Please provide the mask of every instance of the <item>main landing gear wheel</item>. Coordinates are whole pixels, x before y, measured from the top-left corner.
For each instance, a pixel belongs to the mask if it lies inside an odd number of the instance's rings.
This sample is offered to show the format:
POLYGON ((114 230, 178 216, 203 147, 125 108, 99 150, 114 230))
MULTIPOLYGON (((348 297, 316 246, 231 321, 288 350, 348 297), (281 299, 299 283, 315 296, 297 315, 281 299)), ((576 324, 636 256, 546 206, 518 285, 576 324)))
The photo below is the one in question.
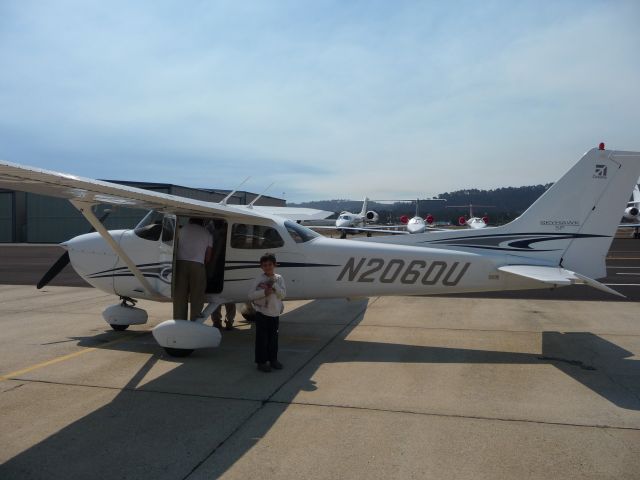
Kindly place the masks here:
POLYGON ((195 350, 191 349, 182 349, 178 348, 164 347, 164 349, 169 356, 176 357, 181 357, 181 358, 189 356, 195 350))
POLYGON ((116 331, 125 331, 129 326, 130 325, 110 324, 111 328, 116 331))

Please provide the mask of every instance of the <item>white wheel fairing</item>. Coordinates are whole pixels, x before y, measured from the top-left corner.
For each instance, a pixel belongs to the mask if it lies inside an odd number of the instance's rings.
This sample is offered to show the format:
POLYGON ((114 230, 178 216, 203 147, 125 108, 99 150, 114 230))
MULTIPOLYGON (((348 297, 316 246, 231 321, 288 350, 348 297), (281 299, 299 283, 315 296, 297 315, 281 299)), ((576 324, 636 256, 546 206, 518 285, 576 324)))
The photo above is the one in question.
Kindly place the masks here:
POLYGON ((156 326, 152 331, 154 337, 160 346, 165 347, 179 349, 189 349, 212 348, 219 346, 221 339, 220 331, 214 327, 206 326, 198 322, 182 320, 168 320, 156 326))
POLYGON ((138 325, 147 323, 148 317, 147 312, 140 308, 120 304, 116 304, 108 307, 101 313, 105 321, 111 325, 138 325))

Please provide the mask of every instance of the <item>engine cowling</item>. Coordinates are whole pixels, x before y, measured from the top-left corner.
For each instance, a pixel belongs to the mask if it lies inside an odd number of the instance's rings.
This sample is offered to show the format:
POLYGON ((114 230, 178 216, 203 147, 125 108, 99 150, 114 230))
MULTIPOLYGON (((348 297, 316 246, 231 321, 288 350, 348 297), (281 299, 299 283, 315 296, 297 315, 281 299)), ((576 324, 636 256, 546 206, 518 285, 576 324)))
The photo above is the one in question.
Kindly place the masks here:
POLYGON ((402 215, 400 218, 400 222, 405 225, 408 223, 409 219, 409 217, 405 215, 402 215))
POLYGON ((629 207, 625 209, 624 216, 625 219, 630 220, 636 220, 640 211, 638 207, 632 206, 634 207, 629 207))
POLYGON ((467 225, 466 224, 466 220, 464 216, 460 216, 458 220, 458 224, 461 226, 467 225))
POLYGON ((377 222, 379 218, 379 215, 374 211, 367 211, 366 214, 366 218, 368 222, 377 222))
POLYGON ((488 225, 489 221, 489 217, 486 215, 482 217, 483 222, 488 225))
POLYGON ((434 223, 435 219, 434 215, 428 214, 425 218, 426 223, 430 225, 434 223))

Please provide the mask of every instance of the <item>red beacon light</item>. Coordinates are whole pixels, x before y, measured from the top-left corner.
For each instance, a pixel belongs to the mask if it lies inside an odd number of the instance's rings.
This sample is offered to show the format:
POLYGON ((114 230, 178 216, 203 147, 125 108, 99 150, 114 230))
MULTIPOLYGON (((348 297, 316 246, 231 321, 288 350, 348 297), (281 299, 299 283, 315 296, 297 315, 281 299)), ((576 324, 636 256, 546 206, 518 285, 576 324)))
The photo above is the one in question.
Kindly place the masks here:
POLYGON ((599 145, 599 150, 605 150, 605 143, 603 142, 602 141, 599 145))

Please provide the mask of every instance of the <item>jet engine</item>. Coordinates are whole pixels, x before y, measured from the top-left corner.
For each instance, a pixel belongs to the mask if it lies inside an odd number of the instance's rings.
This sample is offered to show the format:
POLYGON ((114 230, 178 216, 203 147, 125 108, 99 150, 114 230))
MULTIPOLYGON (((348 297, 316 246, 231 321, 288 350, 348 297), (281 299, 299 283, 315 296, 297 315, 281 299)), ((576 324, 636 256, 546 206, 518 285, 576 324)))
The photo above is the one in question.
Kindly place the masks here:
POLYGON ((400 222, 405 225, 408 223, 409 219, 407 215, 402 215, 400 218, 400 222))
POLYGON ((366 214, 366 218, 368 222, 372 222, 374 223, 378 221, 379 217, 379 215, 374 211, 367 211, 366 214))
POLYGON ((633 206, 625 209, 624 214, 624 218, 628 220, 636 220, 640 211, 637 206, 633 206))
POLYGON ((467 225, 466 224, 466 220, 464 216, 460 216, 458 220, 458 224, 461 226, 467 225))
POLYGON ((430 225, 434 224, 435 218, 433 215, 429 214, 425 217, 425 218, 426 223, 430 225))

